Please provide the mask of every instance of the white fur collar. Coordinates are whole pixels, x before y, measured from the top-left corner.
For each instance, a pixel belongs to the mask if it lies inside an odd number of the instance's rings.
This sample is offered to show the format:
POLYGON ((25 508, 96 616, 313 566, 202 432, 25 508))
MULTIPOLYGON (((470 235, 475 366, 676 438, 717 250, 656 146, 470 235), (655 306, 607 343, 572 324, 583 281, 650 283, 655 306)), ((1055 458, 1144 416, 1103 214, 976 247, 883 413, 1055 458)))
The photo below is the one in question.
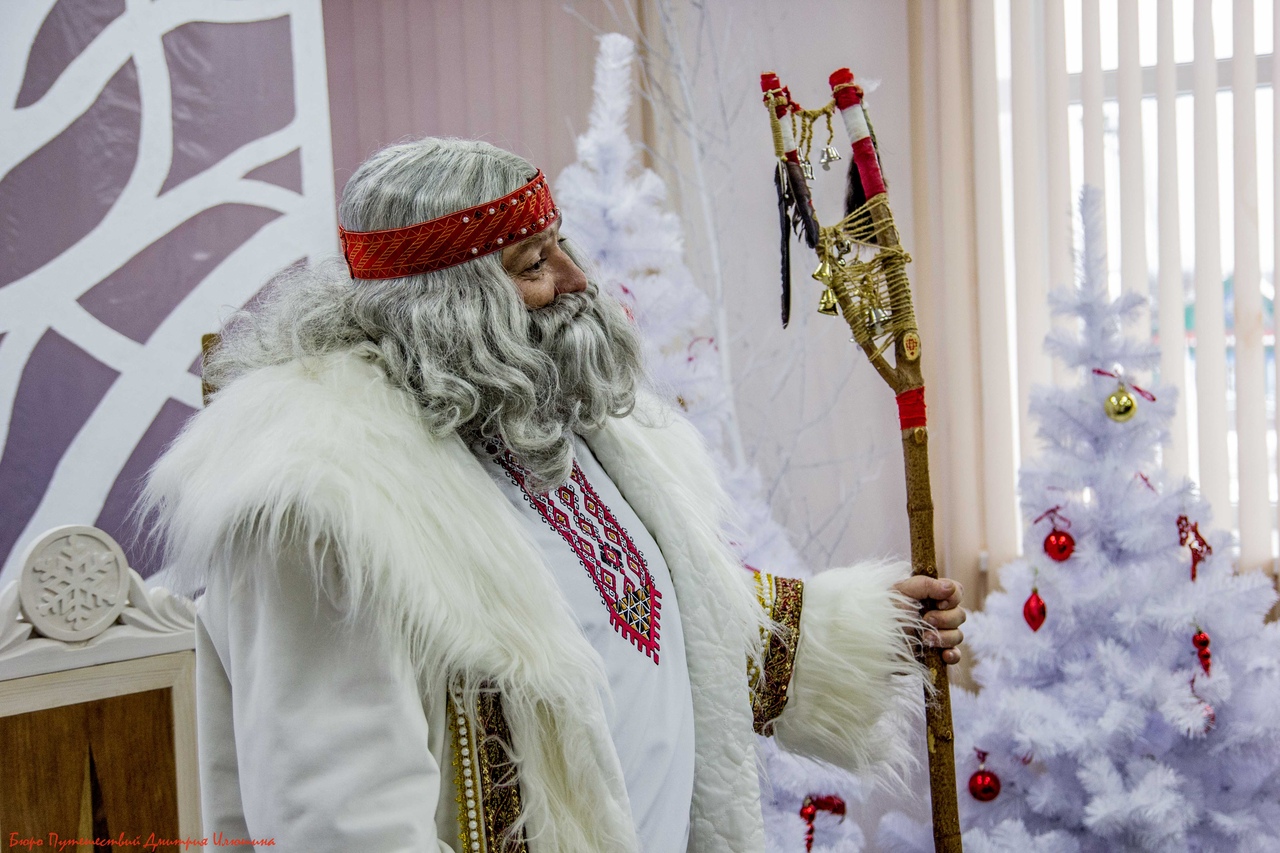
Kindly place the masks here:
MULTIPOLYGON (((245 538, 269 549, 295 536, 315 550, 335 549, 351 594, 378 628, 408 647, 425 683, 441 683, 443 674, 458 673, 473 685, 484 679, 498 684, 515 744, 528 829, 545 849, 564 851, 631 851, 637 844, 623 784, 599 697, 605 681, 600 660, 578 630, 548 571, 510 571, 543 563, 514 509, 458 437, 434 438, 425 428, 410 397, 392 387, 377 366, 351 352, 262 369, 232 384, 189 424, 151 473, 146 496, 165 533, 170 565, 196 583, 208 566, 245 538)), ((594 452, 663 550, 681 605, 694 702, 697 754, 690 851, 759 851, 763 842, 751 714, 744 669, 745 655, 758 652, 760 614, 744 577, 719 536, 726 501, 696 431, 681 419, 650 406, 645 418, 619 419, 589 441, 594 452)))

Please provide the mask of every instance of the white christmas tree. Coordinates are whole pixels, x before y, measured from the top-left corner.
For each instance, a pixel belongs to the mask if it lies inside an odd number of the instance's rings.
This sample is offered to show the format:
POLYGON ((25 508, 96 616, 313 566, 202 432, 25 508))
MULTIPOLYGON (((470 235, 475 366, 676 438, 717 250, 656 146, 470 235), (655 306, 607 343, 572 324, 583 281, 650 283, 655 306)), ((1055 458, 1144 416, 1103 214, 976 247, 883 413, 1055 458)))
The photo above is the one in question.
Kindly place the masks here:
MULTIPOLYGON (((1097 194, 1087 190, 1080 199, 1085 233, 1082 273, 1076 287, 1053 298, 1054 311, 1077 321, 1050 336, 1047 349, 1083 375, 1075 388, 1037 388, 1030 403, 1045 450, 1020 472, 1027 555, 1000 570, 1001 591, 992 594, 965 627, 980 693, 953 692, 964 847, 968 853, 995 851, 1280 851, 1280 626, 1263 622, 1276 597, 1268 576, 1232 571, 1229 535, 1207 532, 1211 512, 1189 481, 1167 483, 1157 459, 1176 405, 1172 387, 1150 392, 1133 383, 1159 361, 1156 349, 1123 336, 1123 323, 1144 307, 1139 296, 1108 297, 1097 194)), ((928 830, 892 813, 880 825, 880 843, 888 850, 928 850, 928 830)))
MULTIPOLYGON (((556 197, 565 214, 565 234, 594 264, 604 286, 627 307, 643 335, 647 368, 658 392, 669 398, 699 429, 719 459, 722 479, 737 505, 740 527, 733 533, 744 564, 779 575, 806 576, 798 556, 761 495, 758 473, 752 467, 728 465, 725 449, 737 428, 729 402, 733 388, 721 368, 718 349, 729 344, 716 338, 712 302, 696 284, 683 259, 683 230, 678 216, 666 210, 666 187, 655 173, 640 166, 638 145, 627 134, 627 119, 633 96, 632 73, 634 42, 618 33, 601 36, 594 81, 594 99, 587 132, 577 139, 578 161, 564 170, 555 183, 556 197)), ((832 814, 839 802, 851 804, 862 799, 862 785, 851 776, 778 752, 769 741, 762 743, 766 766, 764 790, 766 828, 772 850, 805 851, 807 831, 814 828, 814 853, 854 853, 862 848, 862 833, 856 823, 832 814), (800 811, 809 795, 820 796, 809 819, 800 811)))

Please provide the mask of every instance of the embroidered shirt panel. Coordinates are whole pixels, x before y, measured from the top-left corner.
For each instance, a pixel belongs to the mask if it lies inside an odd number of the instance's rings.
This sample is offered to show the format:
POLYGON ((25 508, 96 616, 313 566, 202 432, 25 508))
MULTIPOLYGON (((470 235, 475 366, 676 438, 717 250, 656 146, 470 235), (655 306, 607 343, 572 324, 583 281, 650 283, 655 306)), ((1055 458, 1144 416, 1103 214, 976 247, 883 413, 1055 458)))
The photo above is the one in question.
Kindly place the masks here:
MULTIPOLYGON (((694 749, 693 703, 680 611, 668 565, 656 541, 583 440, 574 437, 575 467, 566 492, 530 496, 497 457, 481 454, 486 470, 521 516, 571 614, 603 664, 609 685, 604 710, 642 850, 684 850, 687 846, 693 785, 694 749)), ((529 844, 538 853, 536 839, 529 844)))
POLYGON ((575 461, 569 482, 545 493, 535 492, 528 484, 528 471, 509 451, 501 450, 494 456, 510 478, 522 491, 526 500, 574 551, 594 583, 614 628, 655 663, 659 664, 661 599, 643 554, 583 473, 581 466, 575 461))
POLYGON ((772 723, 781 715, 786 706, 800 632, 800 622, 803 600, 803 580, 779 577, 758 571, 754 577, 757 596, 761 606, 778 628, 763 637, 765 648, 761 672, 748 660, 748 675, 753 695, 754 727, 759 735, 772 735, 772 723))

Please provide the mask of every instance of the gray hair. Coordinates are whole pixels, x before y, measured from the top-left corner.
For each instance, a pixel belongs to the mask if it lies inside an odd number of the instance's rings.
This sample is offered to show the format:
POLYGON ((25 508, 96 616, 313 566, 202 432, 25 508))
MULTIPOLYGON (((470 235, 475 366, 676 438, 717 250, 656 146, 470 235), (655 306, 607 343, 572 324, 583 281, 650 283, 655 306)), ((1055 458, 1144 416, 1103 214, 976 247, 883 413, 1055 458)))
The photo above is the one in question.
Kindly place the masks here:
MULTIPOLYGON (((391 382, 415 396, 430 432, 441 437, 457 432, 470 443, 502 443, 532 472, 535 487, 543 488, 566 481, 572 469, 572 433, 589 434, 632 409, 642 376, 639 339, 618 302, 601 291, 590 275, 586 292, 559 295, 550 306, 529 311, 496 253, 445 269, 392 280, 351 280, 340 259, 290 268, 275 278, 254 305, 235 313, 224 326, 221 342, 203 368, 209 385, 219 389, 252 370, 301 358, 345 350, 361 350, 380 364, 391 382)), ((403 227, 502 196, 529 181, 537 171, 525 159, 482 142, 431 138, 382 149, 360 166, 346 184, 338 215, 344 227, 358 231, 403 227)), ((581 258, 566 244, 570 257, 586 270, 581 258)))

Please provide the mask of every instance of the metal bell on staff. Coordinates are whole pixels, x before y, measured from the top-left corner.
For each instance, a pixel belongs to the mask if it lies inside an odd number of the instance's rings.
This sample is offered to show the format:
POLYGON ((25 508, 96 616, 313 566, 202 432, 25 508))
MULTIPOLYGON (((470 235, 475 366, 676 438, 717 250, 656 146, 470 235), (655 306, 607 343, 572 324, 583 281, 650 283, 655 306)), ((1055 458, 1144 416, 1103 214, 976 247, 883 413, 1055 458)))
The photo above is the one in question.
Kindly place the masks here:
POLYGON ((842 159, 841 155, 832 145, 828 144, 821 153, 819 162, 824 171, 829 171, 831 167, 830 164, 842 159))

